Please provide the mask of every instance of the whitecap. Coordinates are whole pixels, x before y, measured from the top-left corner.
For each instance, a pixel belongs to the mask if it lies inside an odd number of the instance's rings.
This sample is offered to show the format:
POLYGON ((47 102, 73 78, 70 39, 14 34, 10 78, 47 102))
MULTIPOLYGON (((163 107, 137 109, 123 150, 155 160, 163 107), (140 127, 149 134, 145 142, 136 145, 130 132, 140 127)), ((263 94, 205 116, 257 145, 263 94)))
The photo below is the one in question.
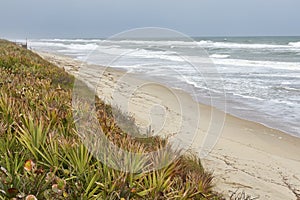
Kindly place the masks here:
POLYGON ((227 65, 245 67, 263 67, 276 69, 280 69, 291 70, 300 71, 300 63, 298 62, 284 62, 266 61, 247 60, 237 59, 215 59, 212 61, 216 64, 221 65, 227 65))
POLYGON ((230 55, 222 54, 214 54, 210 55, 210 58, 218 58, 223 59, 221 58, 226 58, 230 57, 230 55))
POLYGON ((300 42, 290 42, 289 45, 295 47, 300 47, 300 42))

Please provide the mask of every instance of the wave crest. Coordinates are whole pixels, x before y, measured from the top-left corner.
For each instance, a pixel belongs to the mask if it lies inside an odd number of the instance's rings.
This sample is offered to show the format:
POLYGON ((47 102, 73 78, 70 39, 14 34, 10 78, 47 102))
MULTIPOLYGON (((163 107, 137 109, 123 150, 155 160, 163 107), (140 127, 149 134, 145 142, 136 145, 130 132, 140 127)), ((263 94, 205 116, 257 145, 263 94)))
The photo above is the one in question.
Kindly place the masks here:
POLYGON ((295 47, 300 47, 300 41, 298 42, 290 42, 289 45, 295 47))

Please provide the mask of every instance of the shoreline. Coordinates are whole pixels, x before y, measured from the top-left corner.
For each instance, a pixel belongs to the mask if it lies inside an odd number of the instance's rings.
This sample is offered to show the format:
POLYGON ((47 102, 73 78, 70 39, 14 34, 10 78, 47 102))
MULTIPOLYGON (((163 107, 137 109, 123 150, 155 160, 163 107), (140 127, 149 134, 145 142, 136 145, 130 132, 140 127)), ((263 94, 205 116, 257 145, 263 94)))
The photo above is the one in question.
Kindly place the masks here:
MULTIPOLYGON (((202 104, 206 106, 213 107, 213 108, 225 113, 227 115, 229 115, 236 118, 251 122, 259 124, 267 128, 272 129, 275 131, 279 131, 283 133, 296 138, 300 138, 300 135, 295 134, 297 133, 292 133, 280 128, 276 127, 275 126, 273 122, 273 126, 266 123, 259 121, 254 120, 256 119, 251 119, 251 117, 246 117, 240 116, 238 116, 243 114, 241 113, 237 114, 230 112, 228 112, 228 109, 225 110, 225 111, 215 106, 210 105, 206 103, 203 101, 196 100, 193 98, 194 101, 200 104, 202 104)), ((149 77, 147 77, 141 73, 142 79, 161 83, 162 84, 167 84, 162 82, 157 81, 155 78, 149 77)), ((189 95, 191 95, 191 93, 186 91, 182 88, 172 88, 175 90, 179 90, 184 92, 188 94, 189 95)), ((114 70, 121 71, 127 71, 122 68, 117 68, 107 67, 114 70)), ((138 79, 140 78, 136 77, 140 74, 132 74, 130 75, 134 76, 138 79)), ((225 96, 225 101, 227 100, 225 96)), ((225 105, 226 108, 228 107, 225 105)), ((79 62, 81 62, 80 60, 79 62)), ((172 87, 171 85, 170 87, 172 87)))
MULTIPOLYGON (((203 163, 206 168, 213 169, 216 177, 216 185, 218 189, 226 194, 230 191, 234 191, 239 189, 254 197, 258 196, 262 199, 294 199, 295 197, 288 184, 295 188, 300 188, 300 172, 296 169, 300 169, 300 155, 296 154, 300 151, 300 138, 288 134, 255 122, 239 118, 223 112, 226 117, 221 137, 218 140, 216 145, 209 155, 203 159, 203 163), (284 181, 287 177, 288 182, 284 181)), ((140 98, 136 98, 132 106, 133 110, 137 111, 137 120, 141 124, 145 123, 146 117, 142 106, 147 105, 146 97, 152 101, 158 101, 150 95, 153 91, 158 92, 158 94, 168 100, 168 96, 165 96, 166 90, 152 86, 144 89, 140 95, 140 98)), ((64 67, 69 73, 76 73, 81 62, 65 56, 56 55, 45 53, 37 52, 42 57, 60 67, 64 67)), ((218 111, 214 108, 194 101, 186 92, 182 91, 174 90, 187 104, 197 104, 206 118, 200 120, 204 121, 199 128, 202 133, 209 127, 210 123, 209 117, 211 110, 218 112, 222 115, 222 111, 218 111)), ((111 94, 110 88, 117 76, 122 76, 122 71, 110 68, 103 85, 102 83, 102 91, 97 91, 107 97, 107 102, 111 94)), ((176 120, 180 120, 173 114, 178 112, 176 104, 170 106, 170 119, 172 123, 167 124, 164 131, 169 132, 175 130, 172 124, 176 124, 176 120)), ((133 75, 125 80, 129 82, 122 87, 132 84, 138 84, 144 82, 133 75)), ((186 107, 188 112, 194 112, 193 109, 186 107)), ((199 140, 203 140, 202 136, 199 140)))
MULTIPOLYGON (((300 138, 300 131, 298 123, 299 119, 298 114, 300 112, 297 100, 297 88, 298 78, 290 70, 294 69, 297 73, 297 62, 294 63, 293 57, 286 57, 281 64, 279 59, 274 59, 271 52, 264 54, 267 57, 256 59, 252 51, 257 44, 264 44, 256 47, 259 53, 266 48, 273 52, 272 47, 276 46, 267 46, 271 40, 279 49, 283 45, 278 39, 252 40, 246 41, 235 38, 231 41, 227 41, 228 49, 223 46, 219 46, 221 41, 211 38, 198 38, 197 41, 208 51, 212 65, 214 62, 219 73, 214 74, 214 79, 208 86, 204 76, 193 77, 193 69, 185 66, 182 62, 176 62, 176 55, 171 53, 173 47, 179 48, 188 59, 193 59, 188 56, 192 51, 185 48, 181 49, 184 45, 191 44, 180 41, 168 42, 161 40, 156 44, 162 47, 166 44, 170 43, 170 47, 166 46, 169 50, 160 54, 167 54, 170 56, 159 55, 151 48, 145 48, 145 51, 138 52, 138 57, 134 56, 128 60, 134 65, 132 66, 123 59, 118 63, 112 64, 114 68, 118 67, 134 73, 146 72, 143 74, 166 83, 172 87, 179 87, 191 94, 196 91, 198 101, 207 105, 211 105, 220 109, 237 117, 260 123, 272 128, 277 129, 300 138), (226 88, 226 98, 227 110, 224 109, 224 95, 223 88, 226 88), (251 51, 235 51, 234 48, 241 48, 250 49, 251 51), (222 55, 230 56, 232 57, 222 57, 222 55), (213 48, 215 44, 218 48, 217 49, 213 48), (232 43, 239 46, 232 46, 232 43), (216 101, 211 103, 210 100, 216 101)), ((138 51, 142 49, 144 44, 149 44, 154 41, 149 40, 145 40, 143 45, 141 43, 130 40, 121 42, 122 46, 113 46, 116 42, 109 41, 102 43, 101 39, 96 41, 90 40, 63 39, 61 40, 32 40, 32 47, 41 50, 62 54, 84 62, 87 57, 91 63, 108 66, 111 65, 107 59, 114 54, 115 48, 119 51, 126 51, 127 47, 133 47, 136 45, 138 51), (99 48, 100 51, 107 52, 102 55, 88 55, 94 48, 99 48), (84 49, 90 49, 86 52, 84 49)), ((287 45, 294 39, 285 39, 287 45)), ((286 49, 287 53, 294 50, 286 49)), ((196 59, 195 63, 203 61, 196 59)), ((294 48, 291 44, 289 48, 294 48)))
MULTIPOLYGON (((243 120, 259 124, 267 128, 272 129, 275 131, 278 131, 289 136, 296 137, 294 138, 300 139, 300 134, 299 136, 294 133, 288 132, 284 130, 277 127, 275 127, 259 121, 257 121, 254 119, 249 118, 241 116, 238 115, 240 114, 229 113, 227 108, 225 111, 215 106, 210 105, 204 102, 198 101, 193 98, 193 99, 196 103, 211 107, 218 110, 218 111, 223 112, 227 115, 230 116, 243 120)), ((63 58, 68 60, 69 63, 80 65, 84 63, 84 61, 81 61, 74 58, 70 56, 64 55, 57 53, 32 50, 34 52, 42 56, 42 55, 48 57, 54 56, 61 59, 63 58)), ((156 80, 156 79, 152 77, 148 77, 143 74, 136 74, 130 73, 131 76, 135 77, 135 79, 139 79, 151 81, 156 82, 161 84, 165 84, 167 83, 160 82, 156 80), (137 76, 141 75, 141 77, 137 76)), ((124 68, 110 67, 106 67, 104 68, 110 69, 113 71, 117 71, 126 73, 127 72, 124 68)), ((173 88, 172 86, 168 86, 171 87, 175 90, 181 91, 187 93, 187 95, 191 95, 190 93, 186 91, 182 88, 173 88)), ((91 66, 95 66, 104 67, 100 65, 95 64, 91 64, 85 63, 85 65, 91 66)), ((66 66, 64 67, 68 70, 74 71, 73 69, 69 69, 66 66)), ((77 69, 76 70, 80 68, 81 67, 76 67, 77 69)), ((55 63, 58 65, 61 63, 55 63)))

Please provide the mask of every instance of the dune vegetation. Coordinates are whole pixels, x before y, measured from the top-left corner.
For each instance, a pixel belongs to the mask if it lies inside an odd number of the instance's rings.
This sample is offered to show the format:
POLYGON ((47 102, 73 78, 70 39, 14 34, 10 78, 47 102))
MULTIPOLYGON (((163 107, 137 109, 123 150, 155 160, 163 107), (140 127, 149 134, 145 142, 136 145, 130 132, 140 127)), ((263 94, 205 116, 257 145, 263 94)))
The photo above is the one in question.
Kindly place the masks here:
MULTIPOLYGON (((174 162, 161 169, 144 173, 130 173, 113 169, 102 163, 90 153, 80 139, 75 126, 72 109, 72 89, 74 82, 74 77, 61 69, 44 60, 36 54, 13 43, 0 39, 0 186, 0 199, 124 199, 224 199, 213 190, 213 174, 202 167, 200 159, 192 155, 179 156, 174 162)), ((98 97, 96 102, 99 124, 106 135, 111 141, 125 149, 135 152, 141 153, 157 149, 167 145, 166 140, 155 136, 145 140, 136 139, 119 128, 112 114, 112 106, 104 104, 98 97)))

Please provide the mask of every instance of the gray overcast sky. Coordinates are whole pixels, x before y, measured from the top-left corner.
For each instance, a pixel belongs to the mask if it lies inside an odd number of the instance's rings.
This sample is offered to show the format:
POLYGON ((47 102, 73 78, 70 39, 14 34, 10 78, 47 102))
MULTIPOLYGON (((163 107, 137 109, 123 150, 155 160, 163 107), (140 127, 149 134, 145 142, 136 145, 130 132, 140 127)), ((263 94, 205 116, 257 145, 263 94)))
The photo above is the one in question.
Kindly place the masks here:
POLYGON ((96 38, 103 37, 107 37, 122 31, 133 28, 154 26, 174 29, 191 36, 215 36, 270 35, 300 35, 300 0, 147 0, 62 0, 53 0, 49 1, 35 0, 1 0, 0 5, 0 37, 8 38, 12 39, 17 38, 86 38, 91 37, 96 38))

